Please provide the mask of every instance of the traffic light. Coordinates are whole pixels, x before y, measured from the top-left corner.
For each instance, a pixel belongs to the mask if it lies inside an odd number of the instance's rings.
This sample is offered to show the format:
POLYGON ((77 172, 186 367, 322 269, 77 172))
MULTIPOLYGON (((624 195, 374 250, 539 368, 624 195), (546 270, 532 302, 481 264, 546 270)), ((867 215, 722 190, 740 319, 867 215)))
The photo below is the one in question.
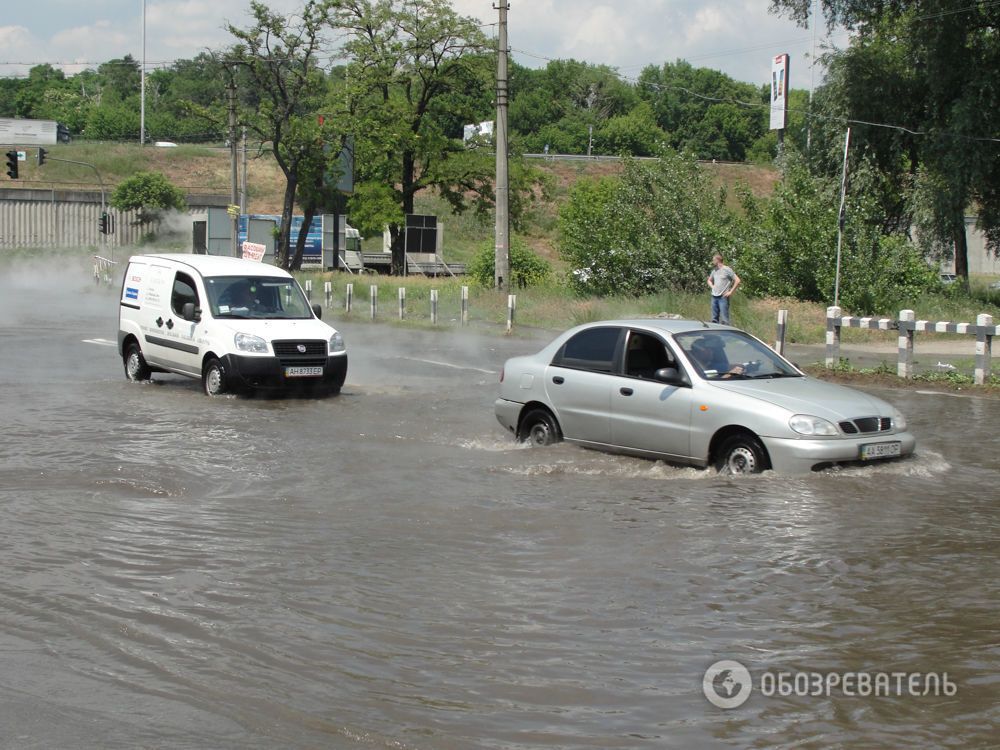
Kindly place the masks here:
POLYGON ((43 148, 39 148, 37 152, 37 162, 38 166, 42 166, 45 162, 46 157, 47 153, 47 150, 43 148))
POLYGON ((12 179, 18 179, 18 153, 16 150, 6 152, 6 157, 7 175, 12 179))
POLYGON ((98 227, 99 225, 99 232, 102 234, 109 234, 110 222, 110 215, 106 212, 102 212, 99 218, 98 227))

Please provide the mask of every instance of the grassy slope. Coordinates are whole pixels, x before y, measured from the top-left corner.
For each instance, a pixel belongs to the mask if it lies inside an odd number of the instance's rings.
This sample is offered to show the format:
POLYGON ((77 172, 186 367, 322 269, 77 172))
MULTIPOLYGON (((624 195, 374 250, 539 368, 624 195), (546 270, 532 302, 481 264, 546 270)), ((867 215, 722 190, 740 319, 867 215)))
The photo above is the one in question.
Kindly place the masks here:
MULTIPOLYGON (((93 163, 101 173, 108 191, 121 180, 139 170, 159 170, 186 192, 229 194, 229 154, 225 149, 190 146, 168 149, 120 144, 73 144, 51 147, 49 156, 93 163)), ((518 319, 524 324, 553 328, 596 319, 668 313, 697 318, 709 313, 706 295, 666 292, 644 298, 579 299, 558 285, 518 292, 518 319)), ((524 234, 530 246, 562 271, 556 248, 556 216, 573 183, 582 178, 614 175, 620 171, 620 164, 608 161, 534 161, 550 178, 552 202, 536 201, 527 218, 524 234)), ((769 340, 773 335, 776 309, 790 308, 790 341, 822 341, 825 329, 823 305, 790 300, 750 299, 738 294, 733 310, 734 322, 769 340)), ((416 211, 437 214, 445 228, 444 256, 451 261, 466 261, 482 246, 493 242, 493 216, 451 215, 445 203, 432 194, 418 195, 416 211)), ((457 316, 458 282, 409 278, 404 281, 390 278, 355 280, 357 290, 377 282, 392 295, 381 299, 382 310, 395 311, 395 288, 404 282, 408 288, 411 317, 430 316, 422 300, 432 285, 441 288, 442 322, 457 316), (454 303, 456 313, 445 312, 454 303)), ((28 161, 21 164, 19 187, 89 189, 95 186, 92 169, 53 161, 38 169, 31 149, 28 161)), ((1000 306, 960 297, 937 295, 921 299, 900 301, 899 308, 911 307, 926 319, 974 321, 976 313, 988 312, 1000 321, 1000 306)), ((267 155, 250 161, 250 210, 255 213, 279 213, 284 180, 273 160, 267 155)), ((756 195, 769 195, 778 176, 775 169, 758 165, 730 164, 704 164, 715 182, 733 198, 735 185, 744 181, 756 195)), ((473 290, 473 318, 504 321, 506 297, 488 290, 473 290)), ((884 340, 887 334, 845 330, 845 341, 884 340)), ((343 286, 353 279, 343 276, 335 279, 338 300, 342 298, 343 286)), ((381 236, 365 240, 366 249, 381 250, 381 236)), ((885 310, 883 315, 895 317, 897 310, 885 310)))

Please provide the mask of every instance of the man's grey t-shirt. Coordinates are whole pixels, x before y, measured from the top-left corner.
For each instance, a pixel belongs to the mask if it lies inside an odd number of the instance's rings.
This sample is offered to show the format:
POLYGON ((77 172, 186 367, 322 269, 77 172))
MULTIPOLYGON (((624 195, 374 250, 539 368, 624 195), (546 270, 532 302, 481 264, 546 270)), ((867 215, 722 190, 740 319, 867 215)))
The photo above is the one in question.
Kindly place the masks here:
POLYGON ((731 288, 735 281, 735 273, 729 266, 723 265, 721 268, 713 270, 710 275, 712 283, 712 296, 721 296, 731 288))

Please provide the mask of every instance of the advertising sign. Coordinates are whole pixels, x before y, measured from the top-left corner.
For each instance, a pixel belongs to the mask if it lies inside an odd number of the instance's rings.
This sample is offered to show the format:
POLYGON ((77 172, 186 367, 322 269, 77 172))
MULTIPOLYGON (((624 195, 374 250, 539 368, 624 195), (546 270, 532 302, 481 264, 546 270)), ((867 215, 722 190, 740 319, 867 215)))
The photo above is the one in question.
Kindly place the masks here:
POLYGON ((266 251, 265 245, 246 241, 242 243, 242 255, 243 259, 251 260, 261 262, 266 251))
POLYGON ((771 77, 770 118, 770 130, 784 130, 787 125, 787 107, 789 76, 789 54, 780 54, 772 59, 771 77))

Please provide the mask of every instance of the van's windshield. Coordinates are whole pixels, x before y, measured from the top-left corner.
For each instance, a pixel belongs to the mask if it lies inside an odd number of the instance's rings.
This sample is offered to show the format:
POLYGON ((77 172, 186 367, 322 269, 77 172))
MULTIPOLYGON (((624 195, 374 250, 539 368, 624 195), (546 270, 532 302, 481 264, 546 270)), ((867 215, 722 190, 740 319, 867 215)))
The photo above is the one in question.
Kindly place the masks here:
POLYGON ((205 284, 212 317, 219 318, 289 319, 312 318, 313 314, 307 300, 297 283, 293 279, 278 277, 236 276, 205 277, 205 284))

